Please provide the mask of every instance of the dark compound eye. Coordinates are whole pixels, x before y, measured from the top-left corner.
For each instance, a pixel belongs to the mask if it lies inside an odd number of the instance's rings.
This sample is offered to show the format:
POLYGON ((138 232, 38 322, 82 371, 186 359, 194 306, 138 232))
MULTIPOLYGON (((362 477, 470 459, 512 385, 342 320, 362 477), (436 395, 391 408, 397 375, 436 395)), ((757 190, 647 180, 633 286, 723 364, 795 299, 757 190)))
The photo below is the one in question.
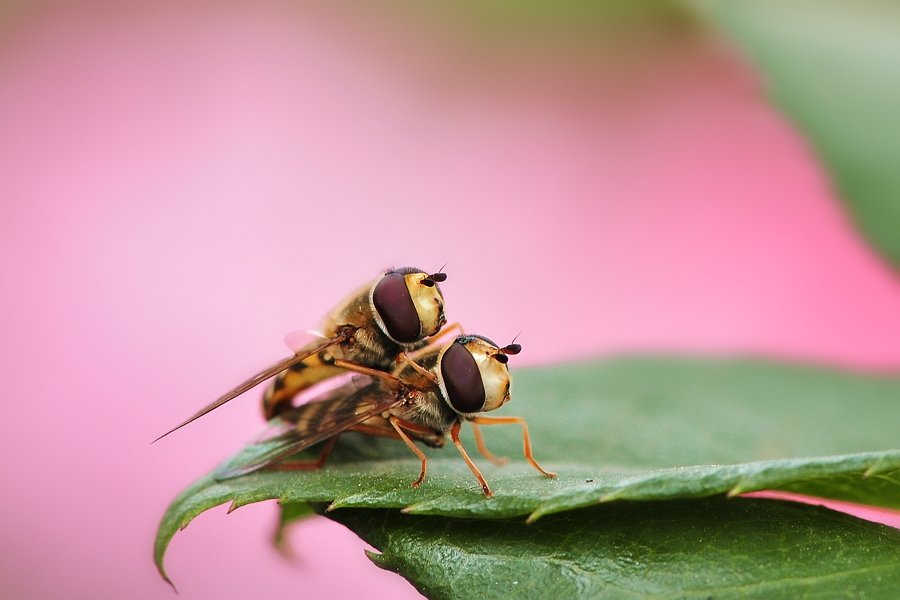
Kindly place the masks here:
POLYGON ((474 358, 466 347, 458 343, 453 343, 444 353, 441 362, 441 372, 451 406, 457 411, 463 413, 473 413, 481 411, 484 406, 486 397, 482 377, 474 358))
POLYGON ((412 299, 407 288, 404 276, 398 273, 388 273, 376 284, 373 294, 373 302, 376 310, 383 321, 390 336, 397 341, 403 343, 412 343, 420 338, 420 320, 412 299))

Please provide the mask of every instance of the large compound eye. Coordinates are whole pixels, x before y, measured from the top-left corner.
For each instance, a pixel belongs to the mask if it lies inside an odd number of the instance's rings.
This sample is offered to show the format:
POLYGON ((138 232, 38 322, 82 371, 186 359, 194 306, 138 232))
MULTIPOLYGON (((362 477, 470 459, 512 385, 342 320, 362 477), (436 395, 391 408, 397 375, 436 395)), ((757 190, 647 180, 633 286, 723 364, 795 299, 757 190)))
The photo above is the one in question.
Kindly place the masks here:
POLYGON ((444 353, 441 360, 441 374, 447 393, 449 402, 454 410, 461 413, 473 413, 481 411, 484 407, 486 396, 482 376, 474 357, 464 345, 454 342, 444 353))
POLYGON ((395 340, 402 343, 410 343, 420 339, 420 319, 406 284, 404 275, 397 273, 388 273, 377 283, 373 292, 373 301, 375 309, 383 321, 389 335, 395 340))

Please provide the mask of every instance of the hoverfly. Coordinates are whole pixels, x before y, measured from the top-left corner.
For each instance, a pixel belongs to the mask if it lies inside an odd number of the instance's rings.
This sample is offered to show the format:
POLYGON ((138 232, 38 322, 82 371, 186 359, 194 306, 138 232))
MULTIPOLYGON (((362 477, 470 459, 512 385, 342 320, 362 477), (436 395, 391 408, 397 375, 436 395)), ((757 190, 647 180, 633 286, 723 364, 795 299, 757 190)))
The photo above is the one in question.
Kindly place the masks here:
POLYGON ((487 497, 493 496, 488 484, 461 444, 459 433, 464 420, 472 424, 478 449, 486 458, 498 464, 505 462, 491 454, 485 447, 479 425, 519 423, 523 427, 524 457, 544 476, 554 479, 556 475, 543 469, 533 458, 527 424, 522 417, 486 417, 479 414, 498 408, 510 400, 510 376, 507 364, 509 355, 519 354, 521 346, 513 343, 501 348, 486 338, 474 335, 461 335, 442 347, 431 348, 397 366, 391 374, 361 367, 350 367, 363 375, 304 404, 285 411, 269 422, 266 430, 256 443, 221 466, 213 475, 217 480, 225 480, 264 468, 309 470, 323 467, 341 433, 350 431, 403 440, 422 462, 420 475, 410 486, 417 487, 424 481, 427 469, 426 455, 414 444, 414 439, 434 448, 444 447, 447 433, 477 479, 487 497), (318 460, 283 462, 288 457, 321 442, 327 442, 318 460))
POLYGON ((438 283, 446 280, 446 274, 440 272, 429 274, 414 267, 387 270, 377 279, 361 287, 343 301, 329 314, 324 323, 322 337, 296 350, 295 354, 261 372, 230 391, 157 439, 164 437, 208 413, 266 380, 278 375, 263 396, 263 411, 267 420, 290 408, 294 397, 302 391, 323 380, 345 372, 344 365, 353 364, 380 371, 391 371, 402 354, 421 349, 427 345, 425 338, 436 335, 446 323, 443 299, 438 283))

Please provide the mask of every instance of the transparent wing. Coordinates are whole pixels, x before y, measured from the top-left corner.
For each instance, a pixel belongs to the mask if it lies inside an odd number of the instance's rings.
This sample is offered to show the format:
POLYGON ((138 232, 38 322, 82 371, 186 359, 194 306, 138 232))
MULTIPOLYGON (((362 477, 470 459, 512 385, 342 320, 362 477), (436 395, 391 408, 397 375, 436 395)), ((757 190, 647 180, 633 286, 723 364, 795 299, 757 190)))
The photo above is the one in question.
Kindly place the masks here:
POLYGON ((318 353, 349 338, 350 333, 343 332, 337 336, 320 340, 315 345, 311 344, 295 354, 266 369, 225 394, 178 425, 157 438, 153 442, 157 441, 221 406, 229 401, 251 389, 264 381, 318 353))
POLYGON ((284 338, 284 342, 293 352, 298 353, 302 351, 309 345, 320 342, 328 338, 323 333, 311 330, 298 330, 290 333, 284 338))
POLYGON ((380 381, 366 377, 358 378, 307 403, 287 411, 271 420, 257 442, 242 450, 213 472, 213 477, 218 480, 229 479, 255 471, 280 461, 302 450, 329 439, 354 426, 393 407, 398 401, 397 393, 380 381), (360 388, 361 381, 366 383, 360 388))
MULTIPOLYGON (((252 445, 270 441, 285 434, 296 432, 299 421, 303 419, 309 419, 321 410, 340 410, 337 405, 355 398, 359 398, 361 394, 369 394, 374 397, 378 391, 377 388, 368 388, 378 380, 370 376, 359 374, 354 374, 345 378, 336 385, 321 391, 301 404, 284 411, 276 417, 272 418, 256 436, 251 441, 252 445)), ((387 390, 382 392, 387 398, 387 390)))

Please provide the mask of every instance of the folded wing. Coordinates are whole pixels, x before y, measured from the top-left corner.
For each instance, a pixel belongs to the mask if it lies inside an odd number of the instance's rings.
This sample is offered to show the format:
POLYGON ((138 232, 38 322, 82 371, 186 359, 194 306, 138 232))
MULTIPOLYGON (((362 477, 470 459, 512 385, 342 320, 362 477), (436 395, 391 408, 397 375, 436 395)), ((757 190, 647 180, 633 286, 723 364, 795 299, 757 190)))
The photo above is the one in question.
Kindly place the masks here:
POLYGON ((294 454, 333 437, 393 407, 398 401, 396 392, 388 388, 380 381, 363 376, 327 392, 305 404, 288 410, 270 421, 257 441, 239 452, 214 471, 213 477, 218 480, 234 478, 263 468, 281 461, 294 454))
POLYGON ((326 349, 347 339, 348 334, 344 333, 334 337, 321 340, 304 348, 293 356, 287 358, 259 373, 214 401, 178 425, 154 440, 157 441, 212 411, 270 378, 287 369, 326 349))

